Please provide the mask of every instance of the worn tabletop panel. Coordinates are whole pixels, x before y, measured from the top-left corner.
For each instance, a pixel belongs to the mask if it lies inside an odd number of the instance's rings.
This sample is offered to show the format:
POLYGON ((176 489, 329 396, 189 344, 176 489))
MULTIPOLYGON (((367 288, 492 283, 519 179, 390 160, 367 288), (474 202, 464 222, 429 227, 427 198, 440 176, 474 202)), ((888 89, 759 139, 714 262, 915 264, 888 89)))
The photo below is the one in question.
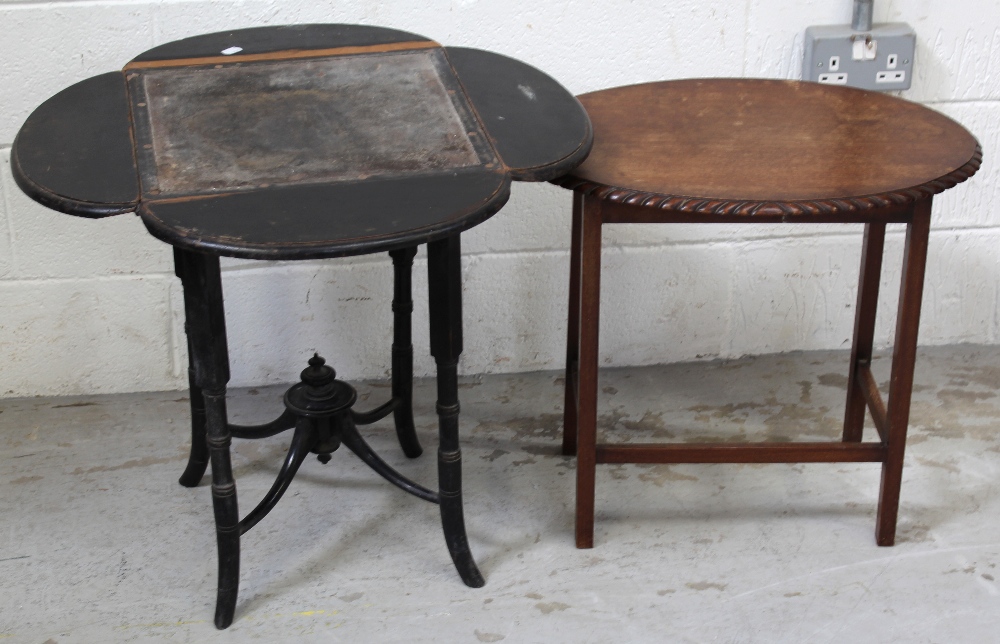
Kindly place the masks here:
POLYGON ((150 69, 129 73, 135 102, 133 106, 144 194, 162 197, 289 184, 362 180, 380 176, 438 172, 496 163, 491 148, 457 86, 441 49, 437 49, 218 66, 150 69))

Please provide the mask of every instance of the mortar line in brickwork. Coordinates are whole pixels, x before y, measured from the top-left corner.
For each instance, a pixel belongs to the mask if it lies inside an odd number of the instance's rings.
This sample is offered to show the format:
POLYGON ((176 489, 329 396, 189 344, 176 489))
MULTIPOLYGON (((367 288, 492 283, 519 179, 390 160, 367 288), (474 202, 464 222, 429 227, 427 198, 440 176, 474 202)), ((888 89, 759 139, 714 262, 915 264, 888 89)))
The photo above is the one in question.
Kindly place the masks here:
POLYGON ((162 272, 143 273, 116 275, 100 275, 87 278, 71 277, 18 277, 14 279, 2 280, 3 285, 34 284, 42 282, 55 285, 72 284, 82 284, 102 282, 127 281, 157 281, 168 282, 176 277, 172 273, 162 272))
POLYGON ((0 3, 4 9, 15 9, 26 8, 37 9, 40 5, 44 5, 48 8, 54 9, 102 7, 135 5, 136 3, 132 0, 32 0, 19 0, 11 2, 4 2, 0 3))
POLYGON ((946 233, 967 232, 996 231, 1000 232, 1000 226, 984 226, 972 226, 966 227, 960 226, 956 226, 945 228, 935 228, 932 226, 931 232, 932 236, 936 233, 946 233))
MULTIPOLYGON (((775 235, 771 234, 743 236, 719 239, 667 240, 660 243, 617 243, 606 240, 605 244, 608 248, 631 249, 651 249, 677 247, 705 246, 765 241, 798 240, 805 238, 826 239, 838 237, 848 238, 859 237, 864 231, 859 223, 857 231, 819 231, 808 233, 775 235)), ((391 266, 390 260, 374 256, 345 258, 342 263, 333 264, 326 260, 313 260, 309 262, 277 262, 264 264, 243 264, 222 267, 222 273, 246 273, 271 270, 275 268, 289 268, 302 272, 340 267, 350 268, 360 266, 391 266)), ((553 248, 549 249, 533 249, 497 250, 464 252, 466 259, 474 258, 478 261, 488 257, 509 258, 521 256, 532 257, 561 256, 567 254, 568 248, 553 248)), ((977 225, 973 226, 954 226, 939 228, 932 227, 931 235, 985 232, 1000 232, 1000 226, 977 225)), ((124 275, 108 275, 99 277, 128 278, 138 276, 173 276, 167 271, 124 275)), ((905 231, 900 226, 899 230, 888 229, 887 236, 902 236, 905 231)), ((21 281, 53 280, 74 278, 25 278, 21 281)), ((415 260, 415 267, 422 266, 425 260, 418 256, 415 260)), ((5 192, 5 202, 10 198, 5 192)), ((9 213, 10 205, 5 203, 9 213)))
POLYGON ((744 11, 744 25, 743 48, 741 59, 742 60, 741 75, 745 77, 747 73, 749 42, 751 35, 750 26, 754 0, 745 0, 744 11))
MULTIPOLYGON (((810 238, 828 240, 832 238, 841 237, 846 240, 860 237, 863 233, 863 229, 856 232, 831 232, 802 234, 800 235, 754 236, 709 240, 689 240, 667 241, 661 243, 643 244, 619 243, 604 241, 605 249, 629 250, 638 249, 663 249, 675 247, 713 246, 723 244, 743 244, 751 242, 782 241, 799 241, 805 238, 810 238)), ((463 255, 467 258, 475 258, 478 262, 487 257, 510 258, 521 256, 541 257, 552 256, 565 256, 569 248, 560 249, 496 251, 480 252, 468 252, 463 255)), ((931 237, 961 233, 992 232, 1000 233, 1000 226, 972 226, 968 227, 931 228, 931 237)), ((906 231, 901 227, 897 230, 887 230, 887 238, 902 238, 906 231)))
POLYGON ((988 98, 956 99, 945 99, 925 101, 916 101, 926 106, 956 104, 972 104, 976 103, 991 104, 996 104, 1000 103, 1000 97, 992 97, 988 98))
POLYGON ((152 10, 150 18, 150 27, 149 32, 151 39, 150 46, 153 46, 164 41, 161 37, 162 30, 161 15, 162 8, 158 6, 152 10))
POLYGON ((0 192, 3 198, 2 206, 6 225, 7 246, 10 259, 10 267, 13 275, 17 276, 20 272, 14 234, 11 199, 10 194, 11 187, 5 177, 10 173, 4 172, 0 179, 0 192))
MULTIPOLYGON (((293 269, 297 272, 305 272, 310 269, 317 270, 344 267, 349 269, 361 266, 385 266, 391 269, 392 265, 391 261, 387 256, 384 260, 378 256, 358 256, 345 258, 334 258, 341 261, 334 263, 329 259, 324 259, 300 261, 266 262, 255 260, 241 260, 255 263, 221 267, 222 274, 231 273, 265 271, 270 271, 277 268, 288 268, 293 269)), ((426 264, 424 259, 418 256, 414 261, 414 270, 426 264)))
POLYGON ((183 289, 179 279, 175 282, 169 283, 167 289, 168 324, 167 333, 171 366, 171 375, 178 380, 183 377, 187 365, 186 344, 186 337, 184 329, 183 289), (176 312, 180 313, 179 319, 174 317, 176 312))

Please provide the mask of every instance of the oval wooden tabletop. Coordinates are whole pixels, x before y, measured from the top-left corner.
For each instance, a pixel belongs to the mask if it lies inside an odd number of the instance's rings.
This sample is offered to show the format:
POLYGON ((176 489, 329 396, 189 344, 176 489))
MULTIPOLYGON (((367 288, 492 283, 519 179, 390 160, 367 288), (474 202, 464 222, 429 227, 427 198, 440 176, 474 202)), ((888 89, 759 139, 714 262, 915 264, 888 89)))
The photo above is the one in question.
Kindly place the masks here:
POLYGON ((795 214, 865 209, 909 201, 940 192, 971 176, 981 164, 981 151, 975 138, 963 127, 942 114, 912 102, 874 92, 806 82, 756 79, 692 79, 627 86, 594 92, 578 97, 590 115, 594 133, 594 146, 586 162, 556 183, 604 198, 684 211, 751 215, 761 208, 795 214))

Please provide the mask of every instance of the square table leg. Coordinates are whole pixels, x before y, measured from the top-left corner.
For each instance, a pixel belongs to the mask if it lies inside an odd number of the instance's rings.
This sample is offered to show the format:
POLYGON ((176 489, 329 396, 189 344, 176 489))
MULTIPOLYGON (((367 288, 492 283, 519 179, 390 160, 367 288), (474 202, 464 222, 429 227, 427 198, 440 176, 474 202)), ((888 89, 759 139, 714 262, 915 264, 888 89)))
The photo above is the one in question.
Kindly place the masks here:
POLYGON ((459 235, 428 243, 428 280, 431 353, 437 364, 437 409, 440 439, 438 455, 439 501, 444 536, 454 564, 466 586, 478 588, 485 585, 485 580, 476 565, 469 546, 464 522, 461 469, 461 453, 459 443, 459 407, 457 375, 458 360, 463 348, 462 328, 461 277, 461 255, 459 235))
POLYGON ((564 416, 562 454, 570 456, 577 455, 577 392, 579 357, 580 309, 580 270, 582 227, 582 209, 583 195, 573 191, 569 287, 565 382, 564 383, 564 416))
POLYGON ((847 399, 843 435, 843 442, 861 442, 866 410, 866 401, 862 391, 863 383, 859 368, 866 368, 871 362, 883 256, 886 224, 882 222, 870 222, 865 225, 856 307, 855 322, 847 388, 847 399))
POLYGON ((887 409, 887 454, 883 464, 877 515, 876 540, 881 547, 894 545, 906 438, 910 408, 928 243, 932 200, 928 198, 914 203, 912 218, 907 228, 900 288, 887 409))
POLYGON ((231 468, 230 449, 231 438, 226 411, 226 386, 230 377, 219 257, 177 249, 175 253, 176 271, 181 278, 184 290, 186 328, 194 373, 194 381, 204 400, 206 442, 211 461, 213 502, 216 526, 219 559, 218 584, 215 624, 220 629, 228 627, 233 622, 239 582, 240 533, 236 487, 231 468))
POLYGON ((575 206, 571 256, 569 335, 579 340, 577 352, 568 346, 566 403, 576 409, 564 416, 564 447, 574 439, 577 454, 576 543, 578 548, 593 547, 596 463, 823 462, 881 462, 883 466, 876 531, 877 544, 887 546, 894 542, 914 370, 921 303, 929 235, 931 198, 922 199, 906 209, 907 230, 888 403, 883 402, 870 370, 885 234, 885 220, 866 223, 842 443, 748 444, 633 445, 624 448, 596 444, 601 254, 601 229, 606 216, 617 222, 635 221, 615 210, 605 214, 602 200, 583 195, 581 206, 575 206), (874 443, 861 443, 865 412, 870 409, 881 440, 874 443))
POLYGON ((575 535, 577 548, 593 548, 595 492, 598 365, 601 261, 602 202, 585 196, 581 205, 582 217, 580 232, 579 341, 577 389, 577 477, 575 535))

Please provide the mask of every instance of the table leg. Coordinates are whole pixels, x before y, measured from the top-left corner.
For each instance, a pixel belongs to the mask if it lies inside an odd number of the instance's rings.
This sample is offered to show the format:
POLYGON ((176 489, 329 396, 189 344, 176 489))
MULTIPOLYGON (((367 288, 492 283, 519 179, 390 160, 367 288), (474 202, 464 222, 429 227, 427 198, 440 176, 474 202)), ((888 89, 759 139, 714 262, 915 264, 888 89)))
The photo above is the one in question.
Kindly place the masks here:
POLYGON ((236 488, 230 461, 231 436, 227 424, 226 401, 226 386, 230 377, 219 257, 178 249, 175 256, 184 288, 186 324, 195 382, 204 397, 206 441, 211 460, 213 501, 216 525, 219 562, 215 625, 220 629, 228 627, 232 622, 237 598, 239 577, 239 524, 236 488))
POLYGON ((582 207, 580 275, 579 347, 577 424, 578 428, 577 460, 576 513, 575 529, 577 548, 593 548, 595 492, 597 405, 601 253, 602 215, 600 201, 584 197, 582 207))
POLYGON ((928 198, 914 203, 911 222, 907 224, 907 229, 900 289, 887 410, 887 454, 882 470, 876 532, 876 540, 879 546, 890 546, 894 544, 906 438, 909 417, 928 242, 932 200, 928 198))
POLYGON ((464 583, 471 587, 481 587, 486 584, 472 556, 468 543, 464 522, 461 481, 461 455, 458 432, 460 408, 458 398, 457 367, 462 348, 461 273, 460 236, 455 236, 428 243, 428 279, 431 353, 437 364, 437 406, 440 440, 438 456, 439 488, 439 501, 444 536, 453 561, 464 583))
POLYGON ((410 458, 415 458, 423 454, 414 426, 412 406, 413 372, 412 315, 413 308, 411 279, 413 259, 417 251, 412 247, 389 252, 392 258, 394 271, 394 292, 392 306, 394 317, 394 335, 392 347, 392 398, 398 402, 393 412, 397 436, 404 454, 410 458))
MULTIPOLYGON (((209 460, 208 448, 206 440, 204 397, 195 377, 194 357, 188 324, 185 321, 185 333, 187 338, 189 367, 188 368, 189 394, 191 421, 191 443, 189 460, 185 470, 179 480, 180 484, 187 487, 194 487, 198 485, 203 477, 207 468, 209 460)), ((185 277, 184 270, 184 252, 174 247, 175 274, 184 281, 185 277)))
POLYGON ((583 195, 573 191, 569 287, 565 380, 564 389, 564 419, 562 453, 566 455, 577 455, 577 395, 579 352, 580 308, 580 266, 582 222, 582 207, 583 195))
POLYGON ((859 371, 859 365, 866 366, 871 362, 884 247, 885 231, 886 223, 874 222, 865 225, 857 298, 852 350, 850 361, 847 391, 847 400, 843 433, 843 442, 858 442, 862 440, 866 408, 859 371))

